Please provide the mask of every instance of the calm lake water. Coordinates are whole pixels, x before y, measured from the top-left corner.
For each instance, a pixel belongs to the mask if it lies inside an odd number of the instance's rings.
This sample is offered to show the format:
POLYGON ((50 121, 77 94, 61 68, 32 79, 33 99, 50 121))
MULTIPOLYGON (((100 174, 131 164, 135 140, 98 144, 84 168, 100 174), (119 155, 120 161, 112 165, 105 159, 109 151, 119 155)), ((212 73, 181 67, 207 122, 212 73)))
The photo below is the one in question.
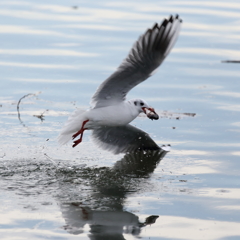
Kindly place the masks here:
POLYGON ((0 231, 1 239, 89 239, 94 240, 119 239, 212 239, 231 240, 240 238, 240 81, 240 65, 236 63, 223 63, 224 60, 240 60, 240 1, 133 1, 116 1, 42 0, 10 1, 0 1, 0 70, 1 74, 0 89, 0 121, 1 125, 0 166, 0 231), (157 121, 151 121, 145 117, 138 117, 133 124, 147 132, 159 145, 171 143, 172 149, 167 153, 153 153, 144 156, 132 155, 113 155, 96 147, 90 137, 90 133, 85 134, 83 142, 73 150, 70 144, 61 148, 57 145, 56 138, 68 115, 77 107, 88 107, 90 99, 99 84, 111 74, 126 56, 132 45, 139 35, 156 22, 161 22, 163 18, 177 13, 183 18, 182 31, 175 47, 156 74, 129 93, 128 98, 142 98, 152 105, 162 117, 157 121), (19 106, 20 116, 18 116, 17 103, 22 98, 19 106), (195 117, 182 114, 184 113, 196 113, 195 117))

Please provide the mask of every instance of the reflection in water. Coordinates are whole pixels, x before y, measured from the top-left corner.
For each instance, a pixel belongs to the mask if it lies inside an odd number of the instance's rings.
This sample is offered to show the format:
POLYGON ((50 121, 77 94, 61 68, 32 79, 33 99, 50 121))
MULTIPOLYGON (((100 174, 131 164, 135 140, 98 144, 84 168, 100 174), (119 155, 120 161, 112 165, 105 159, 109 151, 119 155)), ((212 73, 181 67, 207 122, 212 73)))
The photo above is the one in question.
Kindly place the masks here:
POLYGON ((20 98, 17 104, 17 106, 18 118, 21 124, 25 127, 26 127, 26 126, 21 119, 20 108, 20 104, 23 99, 29 96, 36 96, 36 94, 33 94, 29 93, 31 94, 27 94, 20 98))
POLYGON ((62 214, 66 222, 66 224, 63 228, 71 234, 77 235, 83 233, 83 229, 84 225, 89 224, 90 228, 90 239, 97 239, 95 240, 103 239, 125 239, 122 234, 126 233, 134 235, 139 235, 142 227, 152 224, 154 224, 158 216, 156 215, 149 216, 143 223, 139 221, 139 217, 134 214, 126 211, 105 211, 91 210, 90 208, 81 206, 81 203, 66 203, 61 205, 62 214))
MULTIPOLYGON (((26 127, 26 126, 22 120, 21 117, 20 111, 20 107, 21 101, 25 98, 29 97, 30 96, 36 96, 40 94, 42 92, 39 92, 34 94, 32 93, 27 94, 20 98, 17 104, 17 108, 18 118, 21 124, 25 127, 26 127)), ((43 114, 39 115, 32 115, 41 119, 42 122, 44 120, 43 116, 44 118, 43 114)))
MULTIPOLYGON (((78 192, 74 192, 75 196, 70 197, 70 199, 82 199, 82 201, 67 201, 64 199, 59 198, 60 206, 63 218, 65 219, 66 224, 63 228, 71 234, 81 234, 85 225, 88 224, 90 228, 89 238, 92 240, 107 239, 125 239, 123 235, 126 233, 134 235, 139 235, 141 231, 141 228, 154 223, 158 217, 157 215, 150 216, 143 222, 140 221, 138 216, 130 212, 124 210, 124 206, 125 200, 131 192, 135 192, 141 189, 141 182, 145 180, 153 172, 157 165, 166 154, 167 152, 163 150, 159 150, 155 151, 139 151, 127 154, 111 168, 89 169, 85 177, 86 177, 87 183, 91 183, 87 186, 92 190, 86 195, 82 190, 84 187, 84 182, 80 180, 80 186, 78 186, 78 192), (85 195, 83 200, 82 195, 85 195)), ((62 182, 60 187, 65 195, 71 196, 74 193, 70 191, 70 195, 65 191, 70 189, 62 182)))

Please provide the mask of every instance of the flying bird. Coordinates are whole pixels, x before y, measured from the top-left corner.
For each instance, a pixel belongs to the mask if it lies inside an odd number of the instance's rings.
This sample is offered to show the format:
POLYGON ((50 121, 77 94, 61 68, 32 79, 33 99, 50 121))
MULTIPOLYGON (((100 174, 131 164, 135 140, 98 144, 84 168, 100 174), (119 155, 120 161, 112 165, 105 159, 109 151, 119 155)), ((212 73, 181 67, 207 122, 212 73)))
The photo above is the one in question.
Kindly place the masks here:
POLYGON ((76 147, 82 141, 84 130, 93 130, 93 136, 98 144, 104 148, 111 150, 112 146, 112 152, 117 153, 129 151, 133 151, 137 149, 151 149, 156 150, 160 147, 143 131, 128 124, 135 119, 142 112, 146 114, 149 119, 156 120, 159 118, 153 107, 150 107, 146 101, 139 99, 126 100, 127 93, 135 86, 149 78, 157 69, 174 46, 180 31, 182 20, 176 15, 163 20, 161 24, 155 23, 153 27, 149 29, 142 35, 138 39, 133 46, 128 55, 123 61, 115 72, 100 85, 91 99, 91 108, 87 110, 79 109, 74 112, 69 118, 58 137, 58 141, 60 145, 67 144, 72 138, 73 142, 72 147, 76 147), (145 140, 140 141, 145 137, 145 140))

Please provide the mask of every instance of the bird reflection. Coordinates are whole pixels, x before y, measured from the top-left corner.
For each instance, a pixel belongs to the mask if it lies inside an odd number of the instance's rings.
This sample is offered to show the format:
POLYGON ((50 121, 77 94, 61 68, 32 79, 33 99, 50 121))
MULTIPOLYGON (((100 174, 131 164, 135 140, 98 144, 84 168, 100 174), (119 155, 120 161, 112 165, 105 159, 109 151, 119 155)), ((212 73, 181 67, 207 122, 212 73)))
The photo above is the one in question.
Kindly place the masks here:
MULTIPOLYGON (((153 215, 146 218, 146 220, 141 222, 136 214, 124 210, 126 199, 134 192, 142 191, 141 186, 145 180, 149 177, 164 156, 168 152, 158 147, 158 150, 147 150, 146 145, 142 144, 144 150, 140 150, 126 153, 123 158, 116 162, 112 168, 105 167, 103 168, 86 168, 76 175, 80 183, 71 188, 70 183, 60 183, 65 195, 70 199, 62 198, 59 203, 66 225, 63 227, 68 233, 76 235, 84 233, 84 226, 89 225, 90 229, 88 237, 92 240, 106 240, 108 239, 121 240, 125 239, 123 234, 130 234, 138 237, 142 228, 155 223, 159 215, 153 215), (88 188, 85 192, 86 187, 86 183, 88 188), (77 201, 68 201, 72 199, 77 201)), ((146 134, 144 141, 151 137, 146 134)), ((71 173, 71 178, 75 177, 71 173)))
POLYGON ((101 240, 112 239, 117 240, 124 239, 123 234, 139 235, 142 228, 148 225, 154 224, 156 220, 159 216, 155 215, 150 216, 145 219, 145 222, 140 222, 138 216, 132 213, 125 211, 103 211, 93 210, 87 207, 83 207, 80 203, 76 203, 66 203, 61 206, 62 210, 62 214, 65 219, 66 225, 63 227, 68 233, 76 235, 83 233, 84 225, 89 224, 90 228, 90 233, 89 238, 92 240, 101 240))

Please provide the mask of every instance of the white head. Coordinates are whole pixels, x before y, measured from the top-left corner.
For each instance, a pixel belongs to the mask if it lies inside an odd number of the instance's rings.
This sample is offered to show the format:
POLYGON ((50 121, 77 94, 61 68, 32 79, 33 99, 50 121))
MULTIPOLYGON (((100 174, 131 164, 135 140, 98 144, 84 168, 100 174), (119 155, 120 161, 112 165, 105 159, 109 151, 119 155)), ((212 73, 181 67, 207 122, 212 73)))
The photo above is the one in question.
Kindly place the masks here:
POLYGON ((141 99, 134 99, 130 100, 130 101, 138 111, 140 113, 142 112, 148 115, 147 112, 147 110, 151 112, 152 113, 157 115, 153 107, 152 109, 147 103, 147 102, 141 99))

